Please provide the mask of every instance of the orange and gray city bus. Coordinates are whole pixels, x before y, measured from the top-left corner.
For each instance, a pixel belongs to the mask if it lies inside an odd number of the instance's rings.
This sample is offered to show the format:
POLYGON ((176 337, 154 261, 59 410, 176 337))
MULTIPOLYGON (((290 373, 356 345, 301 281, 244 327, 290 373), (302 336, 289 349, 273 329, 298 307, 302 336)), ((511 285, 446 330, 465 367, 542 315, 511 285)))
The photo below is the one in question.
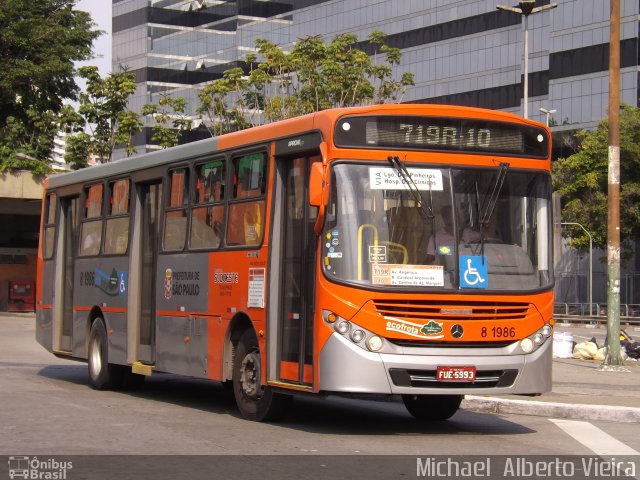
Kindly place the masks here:
POLYGON ((37 341, 57 356, 87 361, 90 386, 100 390, 135 386, 157 371, 215 380, 231 387, 241 414, 250 420, 275 419, 295 395, 387 395, 402 399, 409 412, 418 419, 445 419, 456 413, 464 394, 538 394, 550 390, 553 287, 551 240, 550 132, 544 125, 507 113, 464 107, 406 104, 333 109, 48 178, 45 185, 37 287, 37 341))

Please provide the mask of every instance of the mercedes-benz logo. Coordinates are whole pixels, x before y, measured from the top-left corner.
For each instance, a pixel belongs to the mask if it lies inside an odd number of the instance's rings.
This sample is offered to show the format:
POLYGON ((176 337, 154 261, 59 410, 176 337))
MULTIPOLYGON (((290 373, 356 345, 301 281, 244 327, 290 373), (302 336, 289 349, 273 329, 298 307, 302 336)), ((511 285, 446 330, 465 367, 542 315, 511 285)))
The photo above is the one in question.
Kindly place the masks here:
POLYGON ((450 331, 452 336, 455 338, 459 338, 463 336, 464 330, 462 326, 458 324, 456 324, 452 326, 450 331))

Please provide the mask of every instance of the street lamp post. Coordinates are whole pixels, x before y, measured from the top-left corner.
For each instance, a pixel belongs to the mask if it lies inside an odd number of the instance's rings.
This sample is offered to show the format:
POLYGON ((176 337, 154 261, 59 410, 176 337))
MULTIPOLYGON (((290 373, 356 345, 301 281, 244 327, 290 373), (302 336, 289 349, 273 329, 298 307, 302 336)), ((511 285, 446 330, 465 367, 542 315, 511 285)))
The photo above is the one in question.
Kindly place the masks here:
POLYGON ((592 236, 586 228, 581 224, 577 222, 561 222, 560 225, 565 226, 571 225, 575 225, 579 227, 588 235, 589 239, 589 271, 588 288, 589 316, 592 316, 592 296, 593 284, 592 259, 593 241, 592 236))
POLYGON ((528 119, 528 19, 529 15, 535 14, 547 10, 555 8, 559 5, 553 3, 535 8, 535 0, 520 0, 518 4, 520 7, 512 7, 500 5, 495 6, 497 9, 519 14, 524 17, 524 83, 523 92, 524 98, 523 117, 528 119))
POLYGON ((553 109, 549 110, 550 109, 542 108, 542 107, 538 110, 546 115, 546 126, 549 127, 550 117, 550 116, 554 114, 557 110, 553 109))

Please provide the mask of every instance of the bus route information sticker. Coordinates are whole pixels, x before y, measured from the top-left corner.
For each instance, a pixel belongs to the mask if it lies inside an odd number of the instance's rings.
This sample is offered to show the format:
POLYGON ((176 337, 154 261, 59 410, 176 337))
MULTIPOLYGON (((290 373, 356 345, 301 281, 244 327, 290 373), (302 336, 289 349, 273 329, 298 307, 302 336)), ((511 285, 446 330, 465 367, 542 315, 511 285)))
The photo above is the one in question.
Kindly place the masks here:
MULTIPOLYGON (((409 186, 399 174, 396 170, 386 167, 373 167, 369 169, 370 181, 370 188, 373 190, 408 190, 409 186)), ((411 179, 418 190, 429 191, 443 191, 443 179, 441 170, 418 168, 408 168, 407 170, 411 179)))
POLYGON ((444 267, 433 265, 410 265, 388 264, 372 264, 372 284, 377 285, 412 286, 422 286, 439 287, 444 286, 444 267))
POLYGON ((264 290, 265 280, 265 268, 249 268, 248 296, 247 307, 252 308, 264 308, 265 300, 264 290))

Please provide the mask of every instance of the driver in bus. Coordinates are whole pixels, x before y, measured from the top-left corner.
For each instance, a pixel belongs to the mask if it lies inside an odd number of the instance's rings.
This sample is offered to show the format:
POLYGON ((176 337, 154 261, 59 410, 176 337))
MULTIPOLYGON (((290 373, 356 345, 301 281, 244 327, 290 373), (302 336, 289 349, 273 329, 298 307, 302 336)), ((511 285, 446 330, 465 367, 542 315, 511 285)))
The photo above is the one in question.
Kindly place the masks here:
MULTIPOLYGON (((455 236, 452 209, 451 205, 446 205, 441 208, 440 214, 442 221, 442 227, 437 230, 429 239, 426 249, 420 249, 425 252, 424 257, 427 263, 432 263, 435 259, 437 255, 449 256, 454 254, 455 250, 455 236)), ((464 228, 461 237, 461 242, 468 243, 480 240, 479 232, 472 230, 468 228, 464 228)))

